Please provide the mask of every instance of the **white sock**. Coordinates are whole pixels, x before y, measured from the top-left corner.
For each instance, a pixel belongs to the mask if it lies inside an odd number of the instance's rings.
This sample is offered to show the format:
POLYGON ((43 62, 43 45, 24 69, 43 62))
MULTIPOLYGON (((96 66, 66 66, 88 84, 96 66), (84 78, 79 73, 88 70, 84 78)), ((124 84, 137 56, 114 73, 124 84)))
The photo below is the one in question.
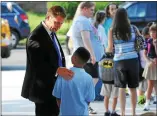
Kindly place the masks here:
POLYGON ((154 101, 157 101, 157 95, 154 96, 154 101))
POLYGON ((146 100, 145 107, 148 107, 150 102, 150 98, 149 100, 146 100))
POLYGON ((112 110, 112 114, 116 113, 115 112, 115 110, 112 110))

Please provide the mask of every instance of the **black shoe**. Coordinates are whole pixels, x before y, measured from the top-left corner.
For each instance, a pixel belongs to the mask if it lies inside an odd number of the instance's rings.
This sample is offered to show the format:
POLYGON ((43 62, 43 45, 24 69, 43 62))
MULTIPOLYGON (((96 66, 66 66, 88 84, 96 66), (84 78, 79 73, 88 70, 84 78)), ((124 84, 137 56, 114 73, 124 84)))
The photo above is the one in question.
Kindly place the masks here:
POLYGON ((110 114, 112 115, 110 116, 121 116, 115 112, 110 114))
POLYGON ((144 108, 144 111, 149 111, 151 109, 147 108, 144 108))
POLYGON ((89 114, 97 114, 97 112, 93 109, 90 107, 87 109, 89 110, 89 114))
POLYGON ((104 116, 110 116, 112 114, 110 112, 106 112, 105 111, 104 116))
POLYGON ((129 93, 126 93, 126 97, 129 97, 129 93))
POLYGON ((144 106, 144 110, 143 108, 144 111, 149 111, 150 110, 149 106, 144 106))
POLYGON ((153 104, 157 104, 157 101, 154 101, 153 104))

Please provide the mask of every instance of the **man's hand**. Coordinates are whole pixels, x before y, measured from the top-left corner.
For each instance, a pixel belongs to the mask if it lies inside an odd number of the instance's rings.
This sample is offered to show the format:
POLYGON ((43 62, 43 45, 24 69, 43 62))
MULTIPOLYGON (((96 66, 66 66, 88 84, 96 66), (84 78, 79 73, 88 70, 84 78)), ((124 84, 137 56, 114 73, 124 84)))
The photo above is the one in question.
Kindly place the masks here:
POLYGON ((72 71, 67 69, 68 68, 63 67, 59 67, 57 70, 57 74, 64 78, 65 80, 69 80, 72 79, 72 78, 74 74, 72 71))

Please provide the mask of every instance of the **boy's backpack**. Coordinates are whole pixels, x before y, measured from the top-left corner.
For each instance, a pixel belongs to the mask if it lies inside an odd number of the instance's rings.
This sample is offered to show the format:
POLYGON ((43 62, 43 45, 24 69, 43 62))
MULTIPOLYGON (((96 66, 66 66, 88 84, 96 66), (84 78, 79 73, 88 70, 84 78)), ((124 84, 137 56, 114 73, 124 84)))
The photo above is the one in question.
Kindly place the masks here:
POLYGON ((135 43, 134 41, 135 45, 135 49, 137 52, 141 52, 139 51, 142 50, 146 48, 146 43, 144 37, 138 34, 137 30, 135 25, 131 25, 133 26, 133 29, 135 33, 135 43))
POLYGON ((99 75, 101 80, 102 78, 103 83, 110 82, 112 82, 114 79, 114 74, 113 63, 114 65, 113 59, 114 55, 111 53, 105 53, 102 58, 99 62, 99 75))

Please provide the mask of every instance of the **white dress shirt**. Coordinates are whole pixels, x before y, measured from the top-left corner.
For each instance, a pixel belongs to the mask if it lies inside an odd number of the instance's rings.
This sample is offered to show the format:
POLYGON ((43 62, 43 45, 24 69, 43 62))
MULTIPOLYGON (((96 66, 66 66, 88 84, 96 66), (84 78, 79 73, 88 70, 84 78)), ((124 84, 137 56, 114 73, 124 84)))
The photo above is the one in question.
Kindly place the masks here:
MULTIPOLYGON (((42 24, 45 29, 50 37, 52 39, 51 34, 52 32, 48 28, 46 25, 44 21, 42 21, 42 24)), ((54 39, 57 46, 60 54, 60 57, 62 59, 61 51, 60 51, 60 48, 57 40, 56 40, 56 37, 54 37, 54 39)), ((52 41, 54 41, 52 40, 52 41)))

